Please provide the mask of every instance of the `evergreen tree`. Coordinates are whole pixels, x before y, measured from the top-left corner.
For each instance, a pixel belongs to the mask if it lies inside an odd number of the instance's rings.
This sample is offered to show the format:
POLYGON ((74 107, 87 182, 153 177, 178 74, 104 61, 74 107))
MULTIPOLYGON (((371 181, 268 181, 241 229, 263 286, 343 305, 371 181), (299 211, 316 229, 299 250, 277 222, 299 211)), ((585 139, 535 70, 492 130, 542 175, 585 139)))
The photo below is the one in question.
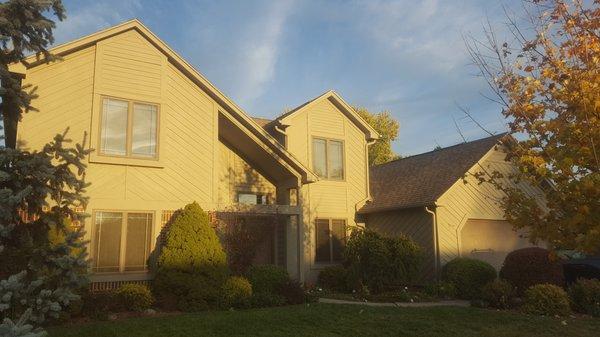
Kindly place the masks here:
POLYGON ((154 287, 155 292, 164 305, 175 305, 179 310, 194 311, 216 306, 220 297, 221 288, 229 273, 225 253, 214 228, 210 224, 209 217, 195 201, 175 214, 173 220, 169 225, 164 246, 160 248, 155 263, 150 264, 155 273, 154 287), (175 303, 164 303, 171 301, 175 303))
MULTIPOLYGON (((70 227, 71 221, 80 221, 80 216, 74 209, 86 206, 87 198, 83 196, 87 185, 84 179, 85 165, 82 161, 91 150, 84 150, 85 144, 70 149, 63 146, 71 141, 65 138, 66 133, 57 136, 41 150, 32 152, 4 148, 0 150, 0 317, 3 321, 0 329, 10 329, 16 317, 21 324, 29 322, 40 324, 48 317, 57 317, 60 311, 78 296, 73 291, 87 285, 87 256, 82 229, 70 227)), ((17 324, 16 328, 25 329, 17 324)))

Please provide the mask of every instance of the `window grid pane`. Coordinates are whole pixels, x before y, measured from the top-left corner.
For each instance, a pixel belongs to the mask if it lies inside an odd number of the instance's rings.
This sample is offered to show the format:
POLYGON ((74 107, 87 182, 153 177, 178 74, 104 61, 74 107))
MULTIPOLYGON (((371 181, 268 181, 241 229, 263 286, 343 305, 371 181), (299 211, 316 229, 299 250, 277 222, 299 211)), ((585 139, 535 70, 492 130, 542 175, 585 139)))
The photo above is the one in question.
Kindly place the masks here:
POLYGON ((326 144, 327 144, 326 140, 322 139, 313 139, 313 169, 318 176, 323 178, 327 178, 327 148, 326 144))
POLYGON ((111 99, 104 99, 103 102, 102 123, 100 151, 103 154, 123 156, 127 155, 127 139, 128 117, 128 103, 129 102, 111 99))
POLYGON ((133 108, 132 142, 132 154, 138 156, 149 157, 151 158, 156 156, 157 132, 157 107, 152 105, 134 103, 133 108))
POLYGON ((331 230, 332 236, 331 234, 332 256, 332 261, 341 261, 343 258, 343 251, 345 247, 346 239, 346 224, 345 220, 335 219, 331 221, 331 226, 332 226, 331 230))
POLYGON ((330 240, 329 221, 328 219, 315 219, 316 237, 316 245, 315 262, 330 262, 331 260, 330 240))
POLYGON ((328 141, 328 153, 327 157, 329 158, 329 175, 328 173, 330 179, 342 180, 344 178, 343 155, 343 143, 340 141, 328 141))
POLYGON ((127 221, 125 257, 124 268, 125 271, 141 271, 145 270, 147 265, 146 262, 150 252, 152 221, 152 213, 127 213, 127 221))
POLYGON ((95 221, 96 225, 96 233, 95 238, 96 242, 95 261, 94 270, 98 272, 118 272, 119 268, 121 237, 122 215, 123 214, 114 212, 97 212, 95 221))

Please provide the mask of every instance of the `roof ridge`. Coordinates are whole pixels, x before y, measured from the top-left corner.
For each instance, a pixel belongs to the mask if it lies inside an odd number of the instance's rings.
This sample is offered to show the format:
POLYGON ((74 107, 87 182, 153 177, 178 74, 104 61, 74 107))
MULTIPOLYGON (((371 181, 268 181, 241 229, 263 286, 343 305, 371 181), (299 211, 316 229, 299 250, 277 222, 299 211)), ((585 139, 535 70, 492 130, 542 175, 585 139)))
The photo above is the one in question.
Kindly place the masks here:
POLYGON ((482 141, 488 140, 494 138, 501 138, 507 135, 509 132, 503 132, 498 134, 478 139, 466 142, 459 143, 438 149, 436 149, 429 151, 405 157, 395 159, 385 163, 375 165, 371 168, 377 168, 386 165, 404 160, 410 159, 424 155, 430 154, 435 152, 439 152, 451 149, 457 147, 482 141))

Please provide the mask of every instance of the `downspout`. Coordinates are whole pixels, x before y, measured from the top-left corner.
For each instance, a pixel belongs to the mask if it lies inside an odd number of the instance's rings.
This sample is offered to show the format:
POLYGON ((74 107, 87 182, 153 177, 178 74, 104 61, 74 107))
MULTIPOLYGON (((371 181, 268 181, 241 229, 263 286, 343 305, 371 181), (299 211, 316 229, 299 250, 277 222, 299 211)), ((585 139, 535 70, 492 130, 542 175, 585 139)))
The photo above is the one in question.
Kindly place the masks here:
MULTIPOLYGON (((432 215, 432 228, 433 234, 434 256, 434 268, 436 281, 439 281, 439 268, 440 256, 439 252, 438 229, 436 209, 435 207, 433 211, 429 209, 429 206, 425 206, 425 211, 432 215)), ((434 202, 434 207, 436 206, 434 202)))

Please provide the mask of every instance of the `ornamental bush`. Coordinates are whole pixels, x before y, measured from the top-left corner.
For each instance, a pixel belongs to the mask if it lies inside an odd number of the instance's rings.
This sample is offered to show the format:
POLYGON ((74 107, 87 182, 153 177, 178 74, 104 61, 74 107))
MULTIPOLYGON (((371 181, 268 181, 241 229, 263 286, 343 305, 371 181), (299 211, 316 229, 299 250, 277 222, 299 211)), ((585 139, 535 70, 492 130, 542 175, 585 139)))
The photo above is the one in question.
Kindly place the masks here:
POLYGON ((552 284, 538 284, 532 286, 525 291, 524 296, 524 303, 522 308, 525 313, 540 315, 555 316, 555 315, 564 316, 568 315, 570 312, 569 299, 567 293, 561 288, 552 284))
POLYGON ((442 270, 442 279, 447 282, 452 283, 456 289, 457 295, 459 298, 466 299, 476 299, 480 297, 482 289, 486 284, 492 281, 496 278, 496 271, 493 266, 483 261, 467 258, 457 258, 447 263, 442 270))
POLYGON ((318 285, 323 288, 331 291, 335 291, 344 292, 348 290, 347 284, 348 272, 343 266, 329 266, 320 271, 318 278, 318 285))
POLYGON ((575 311, 597 317, 600 317, 600 280, 582 279, 578 279, 577 282, 572 285, 569 290, 569 294, 572 306, 575 311))
POLYGON ((176 212, 169 226, 164 246, 160 247, 157 256, 151 266, 155 273, 154 292, 160 302, 167 307, 174 306, 180 310, 187 311, 197 311, 217 307, 221 299, 221 289, 229 274, 225 253, 214 229, 209 222, 209 217, 196 202, 186 205, 183 210, 176 212))
POLYGON ((349 286, 355 289, 366 287, 371 291, 375 293, 399 286, 410 284, 413 280, 420 267, 422 256, 420 247, 407 237, 402 235, 394 238, 386 238, 371 230, 358 229, 353 231, 349 239, 344 252, 344 264, 348 270, 349 286))
POLYGON ((143 311, 150 308, 154 302, 153 296, 148 286, 141 284, 136 284, 132 283, 123 285, 117 289, 115 293, 116 299, 124 310, 133 311, 143 311))
POLYGON ((301 304, 306 302, 306 295, 303 287, 301 283, 295 280, 288 279, 279 289, 278 293, 285 298, 286 304, 301 304))
POLYGON ((508 309, 512 306, 515 295, 516 294, 515 289, 510 283, 504 280, 500 279, 495 279, 495 280, 485 285, 482 290, 482 294, 481 298, 487 306, 494 308, 501 309, 508 309))
POLYGON ((222 306, 227 307, 241 308, 245 308, 249 306, 253 291, 252 290, 252 286, 246 278, 237 276, 233 276, 228 279, 223 286, 223 290, 222 294, 223 298, 222 306))
POLYGON ((289 276, 286 270, 280 267, 272 265, 261 265, 257 266, 251 266, 248 270, 247 277, 251 284, 254 293, 266 293, 277 294, 279 291, 289 279, 289 276))
POLYGON ((499 274, 500 278, 507 280, 516 287, 518 293, 521 294, 527 289, 533 285, 546 283, 561 286, 564 280, 563 278, 562 265, 560 261, 552 259, 548 250, 538 247, 530 247, 513 251, 507 255, 499 274))

